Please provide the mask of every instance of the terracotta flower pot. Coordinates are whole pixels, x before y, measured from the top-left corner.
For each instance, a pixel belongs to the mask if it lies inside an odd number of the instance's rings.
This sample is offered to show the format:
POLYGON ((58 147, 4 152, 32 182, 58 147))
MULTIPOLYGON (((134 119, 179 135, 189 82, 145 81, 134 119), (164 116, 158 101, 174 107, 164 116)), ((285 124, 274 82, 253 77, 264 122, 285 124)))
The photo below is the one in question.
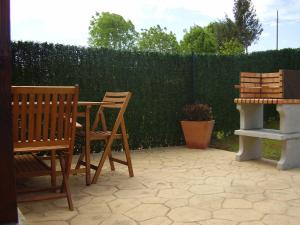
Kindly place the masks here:
POLYGON ((206 149, 209 145, 213 129, 215 121, 211 120, 212 121, 181 121, 181 124, 183 131, 187 147, 189 148, 202 149, 206 149))

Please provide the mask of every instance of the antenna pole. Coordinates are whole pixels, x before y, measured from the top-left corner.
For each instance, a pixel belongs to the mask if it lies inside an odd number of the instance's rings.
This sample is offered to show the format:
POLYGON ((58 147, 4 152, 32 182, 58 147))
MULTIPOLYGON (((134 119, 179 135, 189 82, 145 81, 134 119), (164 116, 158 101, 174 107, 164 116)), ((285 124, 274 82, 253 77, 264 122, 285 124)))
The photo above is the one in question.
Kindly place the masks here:
POLYGON ((278 10, 277 11, 277 17, 276 30, 276 50, 278 50, 278 25, 279 21, 278 10))

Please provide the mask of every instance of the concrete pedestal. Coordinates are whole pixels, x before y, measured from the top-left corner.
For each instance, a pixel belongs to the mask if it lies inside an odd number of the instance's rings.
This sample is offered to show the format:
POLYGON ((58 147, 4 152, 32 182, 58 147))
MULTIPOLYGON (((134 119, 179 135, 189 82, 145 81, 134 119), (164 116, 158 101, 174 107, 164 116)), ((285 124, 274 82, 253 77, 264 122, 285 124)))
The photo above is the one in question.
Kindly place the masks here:
POLYGON ((282 145, 281 158, 277 164, 277 168, 282 170, 291 168, 300 167, 300 105, 296 104, 287 104, 277 105, 277 110, 280 116, 280 130, 273 130, 263 129, 263 104, 238 104, 237 108, 240 112, 240 130, 235 131, 235 135, 239 135, 239 151, 236 156, 236 160, 241 161, 256 159, 261 158, 262 143, 261 138, 273 139, 282 141, 282 145))

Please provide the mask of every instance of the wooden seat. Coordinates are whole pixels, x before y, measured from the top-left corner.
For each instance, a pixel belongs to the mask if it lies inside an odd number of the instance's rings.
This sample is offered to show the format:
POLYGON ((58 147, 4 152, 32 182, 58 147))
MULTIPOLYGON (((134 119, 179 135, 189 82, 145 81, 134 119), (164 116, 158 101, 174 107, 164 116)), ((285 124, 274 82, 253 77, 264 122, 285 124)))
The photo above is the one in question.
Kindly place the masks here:
POLYGON ((130 177, 134 176, 133 172, 131 159, 128 141, 128 136, 126 130, 124 118, 124 114, 131 96, 131 92, 106 92, 103 101, 105 104, 100 105, 94 123, 90 129, 89 118, 84 126, 77 124, 77 134, 85 138, 85 146, 78 160, 75 170, 79 169, 81 165, 85 166, 86 170, 86 184, 89 185, 91 181, 90 169, 94 169, 95 173, 91 183, 96 183, 99 176, 102 168, 107 157, 108 157, 110 164, 111 170, 115 170, 114 162, 122 164, 127 165, 130 177), (90 160, 90 145, 91 141, 104 141, 105 143, 104 149, 100 160, 98 165, 91 165, 90 160), (117 139, 121 139, 126 157, 126 161, 118 159, 113 157, 111 149, 113 142, 117 139), (105 117, 105 110, 112 109, 118 111, 114 124, 111 130, 108 129, 107 124, 105 117), (85 161, 82 160, 85 158, 85 161))
POLYGON ((76 120, 79 87, 72 87, 12 86, 12 111, 13 121, 14 157, 16 176, 17 179, 41 176, 48 176, 52 179, 48 187, 36 187, 17 189, 19 202, 42 200, 55 198, 66 197, 68 201, 69 209, 73 211, 73 205, 71 197, 68 178, 69 176, 73 152, 76 124, 71 122, 76 120), (56 176, 57 175, 56 164, 57 159, 59 160, 61 169, 62 181, 61 185, 57 185, 56 176), (29 192, 43 192, 45 191, 50 192, 45 194, 23 195, 29 192), (44 156, 38 156, 42 151, 44 156))
POLYGON ((51 167, 47 165, 44 161, 40 160, 40 158, 35 155, 31 154, 25 154, 23 155, 15 155, 14 159, 15 163, 15 169, 16 173, 18 176, 18 178, 26 178, 30 176, 36 176, 51 175, 50 170, 51 172, 51 167))

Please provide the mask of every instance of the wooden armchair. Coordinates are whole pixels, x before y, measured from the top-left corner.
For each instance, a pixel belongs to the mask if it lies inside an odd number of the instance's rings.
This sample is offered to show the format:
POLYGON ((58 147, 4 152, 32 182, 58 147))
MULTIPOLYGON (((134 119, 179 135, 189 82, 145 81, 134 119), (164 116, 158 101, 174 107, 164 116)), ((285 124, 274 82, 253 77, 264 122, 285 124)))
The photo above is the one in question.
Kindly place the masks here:
POLYGON ((77 123, 77 134, 85 139, 85 146, 78 160, 75 170, 79 169, 81 165, 85 166, 86 170, 86 184, 88 185, 91 183, 90 178, 90 169, 94 169, 95 173, 93 178, 92 183, 96 183, 101 171, 105 161, 108 157, 110 164, 111 170, 115 170, 114 162, 122 164, 127 165, 130 177, 134 176, 133 172, 131 159, 129 147, 128 142, 128 136, 126 130, 124 118, 124 114, 131 96, 131 92, 106 92, 102 102, 101 103, 97 113, 92 127, 90 127, 90 122, 89 113, 85 114, 86 120, 84 127, 83 125, 77 123), (97 166, 90 163, 90 143, 93 141, 104 141, 105 143, 104 149, 99 163, 97 166), (113 142, 117 139, 121 139, 122 141, 126 158, 126 161, 115 158, 112 155, 111 149, 113 142), (115 120, 114 124, 111 130, 108 129, 104 114, 106 109, 113 109, 117 111, 117 116, 115 120), (85 158, 85 161, 82 159, 85 158))
POLYGON ((71 121, 76 121, 77 112, 78 94, 79 90, 78 86, 72 87, 26 86, 12 86, 12 105, 13 127, 14 153, 16 175, 17 179, 24 178, 47 175, 51 177, 51 186, 44 188, 37 188, 17 189, 19 202, 42 200, 62 197, 66 197, 68 201, 69 209, 73 211, 73 207, 68 180, 73 152, 76 123, 71 121), (56 169, 56 160, 59 159, 61 169, 62 179, 61 185, 57 185, 56 177, 58 172, 56 169), (42 192, 50 190, 50 194, 28 196, 22 194, 29 192, 42 192), (40 157, 36 154, 43 152, 46 157, 40 157))

